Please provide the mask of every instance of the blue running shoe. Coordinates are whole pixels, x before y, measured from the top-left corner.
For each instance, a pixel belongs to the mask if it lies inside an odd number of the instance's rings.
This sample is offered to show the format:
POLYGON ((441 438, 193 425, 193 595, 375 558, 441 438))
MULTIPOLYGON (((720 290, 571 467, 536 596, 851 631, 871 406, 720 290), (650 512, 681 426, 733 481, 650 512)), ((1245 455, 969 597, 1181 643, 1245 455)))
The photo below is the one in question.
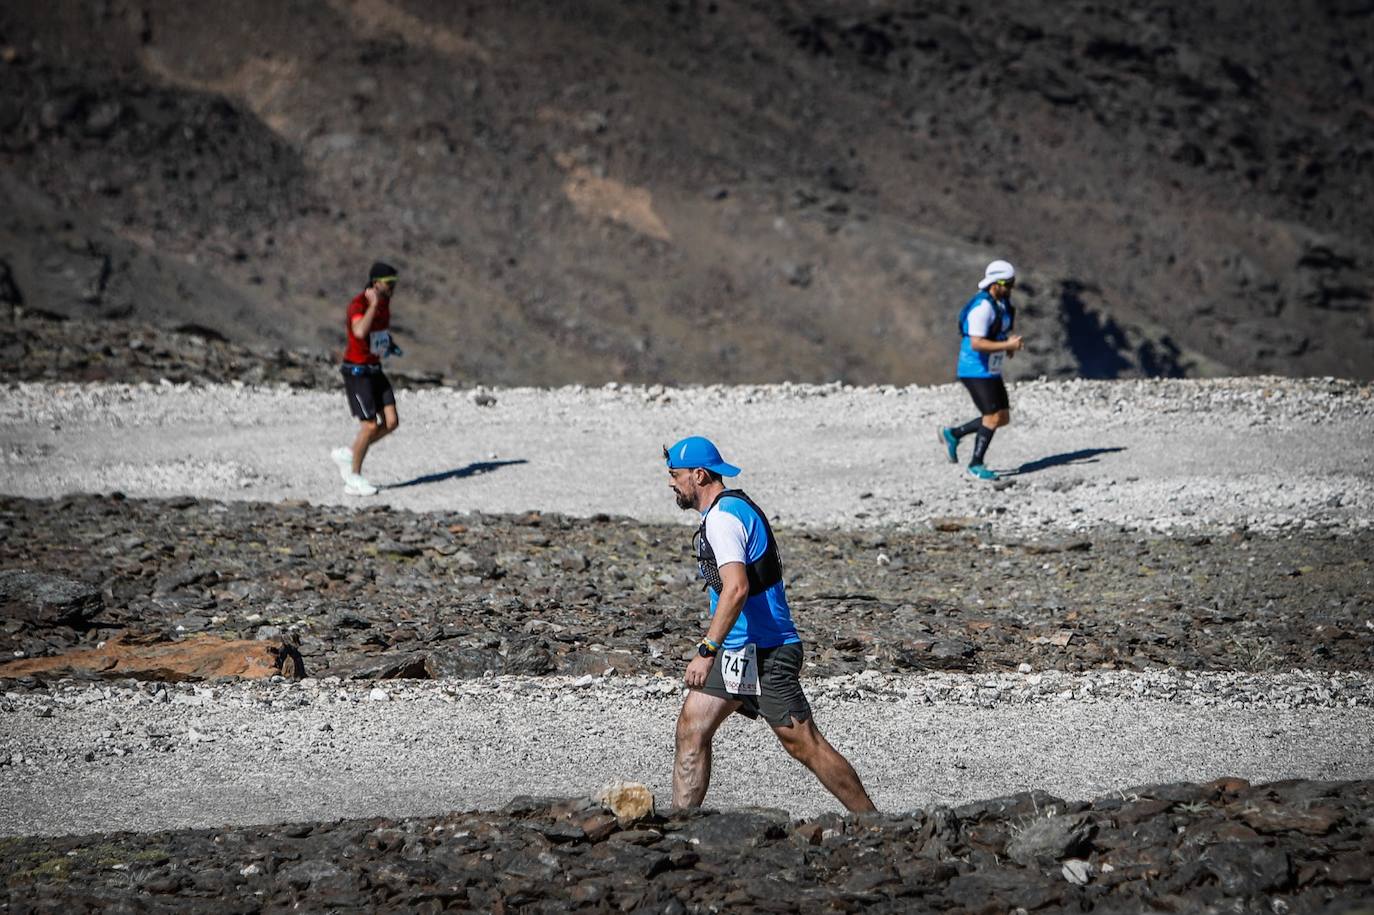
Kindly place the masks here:
POLYGON ((954 463, 958 462, 957 450, 958 448, 958 438, 954 436, 952 430, 947 427, 937 427, 937 436, 940 442, 945 446, 949 462, 954 463))
POLYGON ((981 463, 968 465, 967 473, 978 480, 992 482, 999 480, 999 475, 981 463))

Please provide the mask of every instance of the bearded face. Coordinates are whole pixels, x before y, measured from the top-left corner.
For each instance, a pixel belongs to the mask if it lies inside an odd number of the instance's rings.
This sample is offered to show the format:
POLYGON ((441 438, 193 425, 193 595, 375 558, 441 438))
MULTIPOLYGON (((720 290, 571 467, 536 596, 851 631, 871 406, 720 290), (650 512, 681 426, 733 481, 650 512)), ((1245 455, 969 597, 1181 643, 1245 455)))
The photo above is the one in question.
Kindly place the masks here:
POLYGON ((677 506, 684 510, 694 508, 696 503, 696 487, 693 471, 686 469, 669 469, 670 487, 674 493, 677 506))

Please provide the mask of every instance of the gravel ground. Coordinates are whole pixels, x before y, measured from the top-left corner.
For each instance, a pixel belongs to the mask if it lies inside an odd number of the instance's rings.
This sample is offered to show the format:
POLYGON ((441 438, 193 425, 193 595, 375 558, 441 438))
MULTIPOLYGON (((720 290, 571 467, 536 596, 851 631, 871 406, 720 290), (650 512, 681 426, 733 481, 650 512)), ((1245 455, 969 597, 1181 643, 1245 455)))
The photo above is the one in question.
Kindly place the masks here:
MULTIPOLYGON (((1374 387, 1341 381, 1253 378, 1205 381, 1027 382, 1013 384, 1014 427, 1000 432, 990 452, 991 466, 1011 473, 1003 490, 975 483, 945 461, 932 433, 937 424, 967 419, 972 412, 961 386, 864 388, 796 385, 670 389, 659 387, 401 391, 402 429, 369 458, 366 474, 387 488, 372 502, 425 510, 542 511, 584 516, 604 511, 656 522, 681 518, 665 488, 659 446, 689 432, 711 435, 745 472, 738 480, 783 523, 851 527, 892 523, 923 526, 950 516, 980 519, 1007 532, 1072 531, 1108 527, 1160 532, 1244 528, 1259 530, 1367 529, 1374 518, 1374 387)), ((213 498, 346 503, 329 449, 350 440, 352 425, 340 393, 225 385, 96 385, 20 383, 0 392, 0 491, 39 498, 80 491, 121 491, 134 497, 185 494, 213 498)))
MULTIPOLYGON (((359 686, 330 680, 202 686, 68 684, 28 693, 10 692, 0 705, 0 831, 6 834, 62 834, 328 819, 374 815, 414 816, 502 805, 514 794, 580 795, 616 778, 644 781, 664 805, 669 801, 672 722, 681 698, 678 683, 667 678, 587 678, 513 678, 359 686)), ((1024 675, 895 677, 870 673, 808 681, 819 725, 852 760, 880 808, 892 811, 963 802, 1036 788, 1073 800, 1147 784, 1235 776, 1255 782, 1293 778, 1360 779, 1374 771, 1374 677, 1367 675, 1200 675, 1171 672, 1066 674, 1051 671, 1024 675)), ((765 726, 736 717, 718 735, 710 805, 780 807, 800 816, 839 808, 836 802, 779 748, 765 726)))
MULTIPOLYGON (((740 480, 787 527, 941 530, 1061 541, 1076 533, 1274 532, 1309 547, 1325 537, 1366 536, 1374 506, 1374 404, 1370 387, 1335 381, 1245 380, 1016 384, 1012 394, 1017 425, 997 436, 993 466, 1014 472, 1003 488, 978 486, 942 460, 931 430, 971 412, 961 388, 628 388, 401 392, 402 431, 369 461, 368 472, 391 488, 367 503, 439 513, 544 511, 585 518, 599 513, 686 526, 666 491, 657 447, 689 431, 712 435, 747 472, 740 480)), ((677 680, 586 676, 399 683, 75 684, 9 692, 0 713, 0 825, 7 834, 84 832, 384 814, 396 816, 500 805, 515 793, 585 794, 612 777, 642 779, 666 800, 677 680)), ((1362 779, 1374 772, 1374 705, 1368 673, 1237 674, 1151 670, 893 675, 876 671, 808 681, 822 728, 856 763, 881 807, 897 810, 1038 788, 1079 799, 1141 784, 1234 775, 1250 779, 1362 779)), ((0 492, 34 498, 113 489, 135 496, 346 504, 328 453, 351 429, 339 395, 279 388, 166 385, 97 385, 17 384, 0 394, 0 492)), ((738 721, 719 738, 712 804, 781 806, 799 814, 836 809, 833 800, 779 750, 763 726, 738 721)))

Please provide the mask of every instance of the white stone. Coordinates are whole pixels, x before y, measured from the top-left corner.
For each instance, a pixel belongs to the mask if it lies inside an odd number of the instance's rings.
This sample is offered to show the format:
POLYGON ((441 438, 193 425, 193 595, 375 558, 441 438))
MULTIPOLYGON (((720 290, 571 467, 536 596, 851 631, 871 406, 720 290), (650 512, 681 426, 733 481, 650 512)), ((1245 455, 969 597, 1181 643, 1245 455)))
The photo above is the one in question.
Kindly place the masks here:
POLYGON ((1090 866, 1088 862, 1080 859, 1067 859, 1063 863, 1061 871, 1067 881, 1075 885, 1084 885, 1089 882, 1090 874, 1090 866))

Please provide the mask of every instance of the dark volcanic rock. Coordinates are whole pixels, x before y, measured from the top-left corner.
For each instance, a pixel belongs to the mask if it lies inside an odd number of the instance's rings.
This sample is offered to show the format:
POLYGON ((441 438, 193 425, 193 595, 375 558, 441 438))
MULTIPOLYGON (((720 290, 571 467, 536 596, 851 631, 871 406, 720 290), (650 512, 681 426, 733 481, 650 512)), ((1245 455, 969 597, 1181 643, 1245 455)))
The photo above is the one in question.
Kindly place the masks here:
MULTIPOLYGON (((13 328, 4 347, 6 377, 24 381, 73 380, 88 382, 196 382, 263 384, 285 384, 296 388, 330 389, 339 387, 338 360, 326 352, 256 348, 230 342, 209 330, 192 326, 165 328, 117 319, 98 321, 62 318, 13 306, 4 310, 13 328)), ((441 375, 388 369, 388 375, 399 388, 425 388, 441 384, 441 375)))
MULTIPOLYGON (((0 872, 13 911, 259 911, 263 910, 412 911, 466 910, 556 912, 582 907, 594 911, 708 912, 719 911, 1011 912, 1019 909, 1121 912, 1176 910, 1317 912, 1352 911, 1374 899, 1374 843, 1366 826, 1374 812, 1374 782, 1323 783, 1318 790, 1343 824, 1320 838, 1293 832, 1237 841, 1238 815, 1246 801, 1275 798, 1275 785, 1236 788, 1235 803, 1200 803, 1181 811, 1152 813, 1127 845, 1107 851, 1085 844, 1070 867, 1038 858, 1025 865, 978 850, 977 830, 1029 833, 1046 820, 1071 820, 1076 825, 1055 835, 1107 833, 1120 809, 1119 795, 1084 804, 1071 817, 1014 813, 1041 800, 1027 795, 966 805, 967 822, 940 811, 791 821, 782 811, 673 811, 621 828, 612 814, 586 799, 519 797, 497 812, 470 812, 423 819, 378 819, 139 834, 0 839, 0 872)), ((1273 802, 1294 815, 1303 802, 1273 802)), ((1068 847, 1056 839, 1053 855, 1068 847)))
POLYGON ((0 571, 0 617, 22 621, 44 627, 82 624, 97 615, 103 609, 103 600, 99 589, 81 581, 61 575, 17 569, 0 571))
MULTIPOLYGON (((0 624, 0 652, 48 655, 108 640, 119 633, 177 638, 195 634, 289 642, 312 674, 364 678, 479 677, 492 674, 681 674, 685 655, 702 632, 704 603, 681 527, 612 519, 575 522, 555 516, 456 515, 360 511, 340 507, 74 496, 55 501, 0 497, 0 518, 10 535, 0 545, 0 588, 8 608, 0 624), (357 553, 357 541, 404 545, 409 556, 382 549, 344 567, 332 557, 357 553)), ((816 676, 874 670, 1014 670, 1021 664, 1070 671, 1161 666, 1222 670, 1369 670, 1374 663, 1374 631, 1365 625, 1370 534, 1337 538, 1240 534, 1210 539, 1099 535, 1092 549, 987 538, 963 531, 926 533, 897 529, 865 533, 784 530, 784 563, 803 572, 789 581, 789 597, 816 676), (1000 593, 1012 578, 1017 592, 993 606, 974 602, 977 595, 1000 593), (969 551, 989 551, 997 561, 969 563, 969 551), (877 543, 891 559, 885 567, 876 563, 877 543)), ((1179 786, 1175 802, 1198 801, 1196 786, 1179 786)))

